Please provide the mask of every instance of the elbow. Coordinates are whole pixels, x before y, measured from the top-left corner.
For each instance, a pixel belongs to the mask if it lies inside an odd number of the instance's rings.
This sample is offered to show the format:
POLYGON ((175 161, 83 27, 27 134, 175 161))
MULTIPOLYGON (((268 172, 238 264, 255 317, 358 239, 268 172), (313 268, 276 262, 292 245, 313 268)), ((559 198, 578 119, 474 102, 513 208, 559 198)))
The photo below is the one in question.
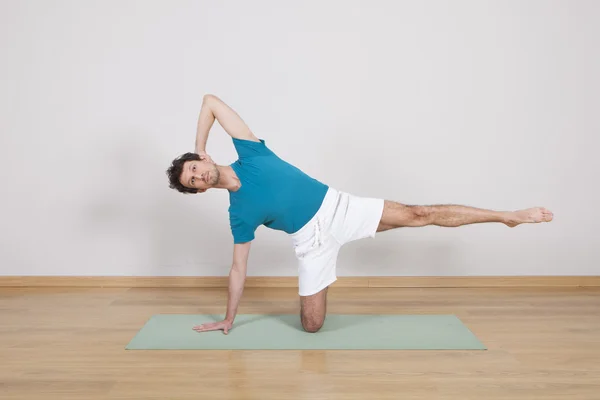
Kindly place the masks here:
POLYGON ((242 266, 238 266, 234 265, 231 269, 229 274, 229 278, 230 286, 233 285, 233 287, 242 287, 245 285, 246 277, 247 276, 245 267, 242 266))
POLYGON ((215 95, 211 94, 207 94, 203 96, 203 103, 206 104, 214 101, 218 98, 215 95))
POLYGON ((238 263, 234 263, 231 268, 231 272, 235 272, 244 274, 245 276, 247 269, 247 265, 238 263))

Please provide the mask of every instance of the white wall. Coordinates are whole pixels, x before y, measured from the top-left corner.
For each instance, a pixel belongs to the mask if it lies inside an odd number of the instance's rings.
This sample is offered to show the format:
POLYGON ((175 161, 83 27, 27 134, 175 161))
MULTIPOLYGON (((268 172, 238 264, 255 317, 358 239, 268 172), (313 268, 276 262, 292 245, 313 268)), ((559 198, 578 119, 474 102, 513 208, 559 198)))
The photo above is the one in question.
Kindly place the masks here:
MULTIPOLYGON (((555 212, 554 223, 510 228, 498 224, 474 225, 455 229, 432 227, 397 230, 345 246, 339 258, 338 275, 579 275, 600 273, 600 258, 597 225, 600 107, 600 3, 595 1, 311 1, 285 2, 275 1, 15 1, 0 1, 0 106, 2 195, 0 199, 1 224, 0 275, 228 275, 233 245, 228 223, 228 193, 219 190, 188 197, 169 189, 165 171, 173 158, 194 148, 196 122, 203 94, 214 93, 230 104, 277 154, 327 184, 358 195, 387 198, 410 204, 456 203, 501 210, 543 205, 555 212)), ((289 236, 260 226, 251 250, 249 276, 295 276, 297 270, 289 236)), ((237 159, 229 136, 215 123, 206 149, 222 166, 237 159)))

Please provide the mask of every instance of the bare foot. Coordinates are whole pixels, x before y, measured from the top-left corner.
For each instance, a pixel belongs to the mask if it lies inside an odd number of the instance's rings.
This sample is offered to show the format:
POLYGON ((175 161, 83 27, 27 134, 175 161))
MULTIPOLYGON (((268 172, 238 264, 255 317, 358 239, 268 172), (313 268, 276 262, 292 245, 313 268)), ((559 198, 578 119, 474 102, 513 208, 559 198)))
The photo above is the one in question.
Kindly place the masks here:
POLYGON ((510 227, 514 227, 520 224, 525 223, 533 223, 548 222, 552 221, 553 217, 553 213, 545 208, 541 207, 534 207, 536 208, 531 208, 508 213, 506 221, 504 223, 510 227))

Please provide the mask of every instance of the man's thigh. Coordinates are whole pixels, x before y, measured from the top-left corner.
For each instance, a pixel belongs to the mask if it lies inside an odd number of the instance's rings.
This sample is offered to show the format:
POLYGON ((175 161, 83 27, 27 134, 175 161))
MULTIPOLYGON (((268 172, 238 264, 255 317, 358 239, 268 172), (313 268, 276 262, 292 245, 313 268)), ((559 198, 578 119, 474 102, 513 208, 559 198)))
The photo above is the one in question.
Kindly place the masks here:
POLYGON ((326 314, 327 293, 328 287, 315 294, 308 296, 300 296, 301 310, 301 319, 302 325, 307 332, 313 333, 318 331, 322 326, 324 322, 326 314))
POLYGON ((338 208, 335 213, 332 230, 334 235, 342 245, 357 240, 369 237, 374 237, 379 228, 384 207, 384 200, 379 198, 361 197, 345 192, 341 192, 338 208))

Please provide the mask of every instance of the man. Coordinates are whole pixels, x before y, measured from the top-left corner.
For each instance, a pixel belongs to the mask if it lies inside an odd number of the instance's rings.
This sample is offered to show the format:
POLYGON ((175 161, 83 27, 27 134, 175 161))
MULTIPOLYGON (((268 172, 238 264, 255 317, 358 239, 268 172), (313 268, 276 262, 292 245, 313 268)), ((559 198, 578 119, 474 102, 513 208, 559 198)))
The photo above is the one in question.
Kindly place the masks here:
POLYGON ((336 280, 336 261, 339 250, 346 243, 366 237, 374 237, 376 233, 400 227, 418 227, 432 225, 451 227, 487 222, 503 223, 510 227, 525 223, 550 222, 554 215, 546 209, 539 207, 510 212, 501 212, 456 205, 414 206, 382 199, 360 197, 337 190, 315 179, 278 157, 266 144, 264 140, 256 137, 236 112, 214 95, 205 95, 203 101, 197 126, 196 153, 186 153, 173 161, 167 172, 171 187, 183 193, 202 193, 210 189, 225 189, 229 191, 230 202, 229 215, 234 244, 232 267, 229 276, 229 295, 225 320, 194 327, 197 332, 221 330, 226 334, 232 327, 245 282, 248 257, 255 230, 261 225, 285 232, 291 236, 298 262, 299 280, 299 293, 301 301, 301 322, 307 332, 318 332, 325 320, 327 287, 336 280), (216 165, 205 150, 209 132, 216 118, 231 138, 240 158, 229 166, 216 165))

